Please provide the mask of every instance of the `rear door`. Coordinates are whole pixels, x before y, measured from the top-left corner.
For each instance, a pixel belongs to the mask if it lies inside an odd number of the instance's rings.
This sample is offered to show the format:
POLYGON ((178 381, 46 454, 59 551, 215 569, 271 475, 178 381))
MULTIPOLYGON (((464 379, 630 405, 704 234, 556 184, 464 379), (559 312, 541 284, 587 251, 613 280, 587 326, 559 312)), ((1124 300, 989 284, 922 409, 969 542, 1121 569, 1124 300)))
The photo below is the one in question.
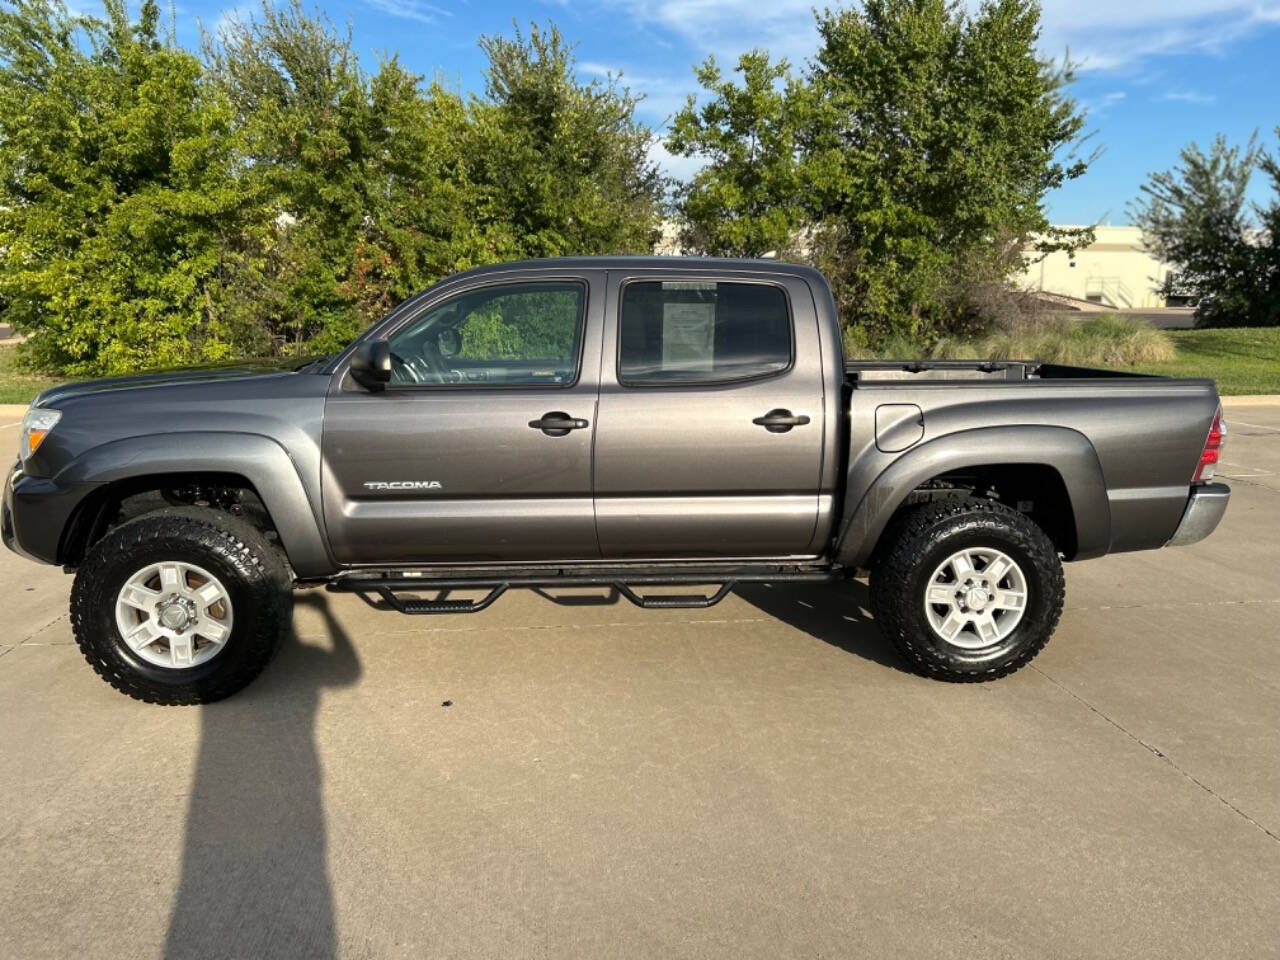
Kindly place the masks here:
POLYGON ((345 564, 598 559, 591 489, 591 447, 595 427, 604 272, 586 270, 568 277, 554 273, 491 275, 428 300, 387 334, 393 353, 393 377, 385 392, 371 393, 356 386, 348 374, 335 379, 325 409, 322 476, 325 519, 335 558, 345 564))
POLYGON ((806 283, 780 273, 768 279, 676 272, 610 273, 595 451, 596 518, 604 558, 747 558, 814 555, 824 443, 823 375, 815 307, 806 283))

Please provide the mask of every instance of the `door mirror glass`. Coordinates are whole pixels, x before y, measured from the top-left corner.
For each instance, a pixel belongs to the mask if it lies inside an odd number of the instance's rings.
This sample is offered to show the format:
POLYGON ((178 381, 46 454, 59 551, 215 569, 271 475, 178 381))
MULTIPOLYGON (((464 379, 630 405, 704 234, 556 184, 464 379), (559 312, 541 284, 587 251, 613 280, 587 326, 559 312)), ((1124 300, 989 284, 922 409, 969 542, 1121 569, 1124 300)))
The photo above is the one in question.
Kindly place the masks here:
POLYGON ((392 368, 390 344, 385 340, 368 340, 359 344, 351 357, 349 369, 353 379, 367 390, 374 391, 382 390, 392 375, 392 368))

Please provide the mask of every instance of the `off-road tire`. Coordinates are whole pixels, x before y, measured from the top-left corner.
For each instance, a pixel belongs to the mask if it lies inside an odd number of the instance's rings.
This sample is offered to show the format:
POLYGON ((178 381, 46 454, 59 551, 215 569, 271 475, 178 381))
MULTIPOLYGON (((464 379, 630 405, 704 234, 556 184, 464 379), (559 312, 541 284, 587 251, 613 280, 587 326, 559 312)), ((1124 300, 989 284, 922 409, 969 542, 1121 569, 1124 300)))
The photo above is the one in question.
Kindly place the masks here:
POLYGON ((1060 618, 1064 596, 1064 576, 1057 550, 1041 528, 1024 515, 1000 503, 984 498, 932 502, 902 511, 886 531, 871 565, 870 592, 872 610, 881 629, 901 654, 921 675, 952 682, 989 681, 1008 675, 1028 663, 1046 645, 1060 618), (967 547, 997 548, 1015 560, 1027 578, 1028 600, 1022 618, 1008 636, 981 650, 963 650, 938 637, 929 625, 924 606, 925 591, 934 570, 951 554, 967 547))
POLYGON ((116 689, 136 699, 161 705, 186 705, 216 702, 241 690, 263 671, 291 626, 292 578, 283 556, 253 526, 223 512, 198 506, 155 511, 118 526, 92 546, 77 572, 71 594, 70 616, 77 644, 93 669, 116 689), (161 668, 138 657, 122 639, 115 617, 116 598, 124 582, 139 569, 162 560, 176 560, 198 565, 217 576, 230 594, 235 619, 224 650, 210 660, 185 669, 161 668))

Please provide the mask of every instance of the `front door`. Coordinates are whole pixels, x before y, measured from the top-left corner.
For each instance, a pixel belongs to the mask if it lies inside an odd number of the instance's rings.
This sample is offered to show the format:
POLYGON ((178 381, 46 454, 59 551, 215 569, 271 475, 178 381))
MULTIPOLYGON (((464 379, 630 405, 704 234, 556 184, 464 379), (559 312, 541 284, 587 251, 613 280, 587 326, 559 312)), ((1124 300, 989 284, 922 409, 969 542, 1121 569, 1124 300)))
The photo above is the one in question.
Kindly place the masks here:
POLYGON ((597 526, 604 558, 750 558, 807 556, 815 553, 824 429, 823 374, 815 308, 806 284, 780 274, 773 282, 735 281, 653 271, 621 277, 611 273, 597 426, 595 478, 597 526))
POLYGON ((591 485, 591 449, 596 417, 603 273, 587 271, 578 276, 490 277, 430 300, 386 335, 392 349, 392 381, 384 392, 369 393, 340 372, 327 400, 323 436, 323 488, 325 521, 336 559, 343 564, 592 559, 600 557, 594 522, 591 485))

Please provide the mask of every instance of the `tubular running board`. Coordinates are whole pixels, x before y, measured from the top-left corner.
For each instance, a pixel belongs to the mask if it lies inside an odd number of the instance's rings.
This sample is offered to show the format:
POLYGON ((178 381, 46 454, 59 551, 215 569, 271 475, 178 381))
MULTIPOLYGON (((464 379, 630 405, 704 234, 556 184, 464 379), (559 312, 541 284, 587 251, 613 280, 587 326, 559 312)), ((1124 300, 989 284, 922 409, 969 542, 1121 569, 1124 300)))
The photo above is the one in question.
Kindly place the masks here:
POLYGON ((582 567, 518 572, 513 567, 507 576, 495 576, 495 569, 466 571, 424 571, 404 575, 352 573, 328 584, 329 591, 354 593, 376 607, 375 595, 387 607, 409 615, 476 613, 489 607, 510 588, 531 588, 550 601, 571 604, 580 598, 561 598, 543 592, 547 589, 574 587, 607 587, 634 604, 645 609, 700 609, 714 606, 724 599, 739 582, 826 582, 842 578, 842 572, 830 569, 772 566, 766 567, 646 568, 605 570, 582 567), (718 586, 713 594, 643 594, 634 588, 645 586, 669 586, 686 584, 718 586), (487 593, 479 599, 448 600, 449 591, 486 589, 487 593), (442 595, 434 600, 400 595, 437 591, 442 595))

